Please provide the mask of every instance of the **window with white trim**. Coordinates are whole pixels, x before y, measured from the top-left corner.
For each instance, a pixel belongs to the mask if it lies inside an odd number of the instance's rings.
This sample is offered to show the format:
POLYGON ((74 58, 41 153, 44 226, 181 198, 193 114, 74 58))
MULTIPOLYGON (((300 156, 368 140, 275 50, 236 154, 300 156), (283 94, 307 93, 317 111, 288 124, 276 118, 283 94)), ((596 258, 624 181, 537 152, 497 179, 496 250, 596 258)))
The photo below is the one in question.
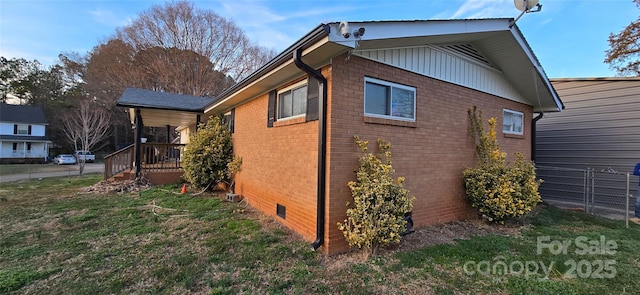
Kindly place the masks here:
POLYGON ((31 125, 19 124, 15 124, 14 127, 14 134, 29 135, 31 134, 31 125))
POLYGON ((278 111, 277 118, 282 119, 300 116, 306 114, 307 104, 307 89, 306 80, 305 80, 291 86, 278 91, 278 98, 277 105, 278 111))
POLYGON ((515 111, 506 109, 503 109, 503 133, 508 134, 523 135, 524 116, 522 112, 515 111))
POLYGON ((224 112, 223 119, 223 123, 227 124, 227 128, 228 127, 230 132, 233 133, 234 133, 235 122, 234 121, 235 113, 235 109, 232 109, 232 110, 225 113, 224 112))
POLYGON ((365 115, 369 116, 409 121, 415 121, 416 97, 416 88, 372 78, 365 77, 365 86, 364 101, 365 115))

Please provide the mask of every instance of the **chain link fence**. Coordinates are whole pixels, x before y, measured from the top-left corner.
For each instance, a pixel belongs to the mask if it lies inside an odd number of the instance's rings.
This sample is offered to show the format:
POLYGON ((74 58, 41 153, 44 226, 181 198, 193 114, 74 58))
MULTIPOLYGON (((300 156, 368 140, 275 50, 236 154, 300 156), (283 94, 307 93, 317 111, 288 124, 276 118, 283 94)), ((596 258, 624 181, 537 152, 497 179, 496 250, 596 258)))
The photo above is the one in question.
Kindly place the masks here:
POLYGON ((536 166, 537 176, 544 181, 539 188, 540 195, 544 201, 566 208, 578 209, 590 213, 616 219, 624 219, 627 224, 629 220, 634 214, 635 205, 638 194, 638 178, 630 172, 619 172, 610 168, 597 170, 591 168, 583 169, 577 169, 558 167, 536 166))

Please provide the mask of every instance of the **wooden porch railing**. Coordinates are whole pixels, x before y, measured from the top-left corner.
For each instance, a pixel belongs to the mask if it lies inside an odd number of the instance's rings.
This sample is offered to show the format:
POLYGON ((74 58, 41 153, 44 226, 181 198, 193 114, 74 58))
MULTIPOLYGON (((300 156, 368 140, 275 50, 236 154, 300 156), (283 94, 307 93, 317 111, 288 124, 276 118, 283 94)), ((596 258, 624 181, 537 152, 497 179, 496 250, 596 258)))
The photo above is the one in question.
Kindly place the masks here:
POLYGON ((105 167, 104 172, 105 179, 108 179, 123 171, 129 171, 133 168, 134 158, 134 145, 132 144, 122 149, 104 157, 104 163, 105 167))
POLYGON ((154 143, 145 143, 141 145, 141 167, 143 171, 154 170, 172 170, 181 169, 181 156, 184 152, 185 144, 154 143))
MULTIPOLYGON (((181 156, 184 151, 185 145, 181 144, 153 143, 141 143, 141 171, 150 171, 171 170, 173 171, 182 169, 181 162, 181 156)), ((119 173, 132 170, 134 166, 135 149, 133 144, 105 157, 105 179, 109 179, 119 173)))

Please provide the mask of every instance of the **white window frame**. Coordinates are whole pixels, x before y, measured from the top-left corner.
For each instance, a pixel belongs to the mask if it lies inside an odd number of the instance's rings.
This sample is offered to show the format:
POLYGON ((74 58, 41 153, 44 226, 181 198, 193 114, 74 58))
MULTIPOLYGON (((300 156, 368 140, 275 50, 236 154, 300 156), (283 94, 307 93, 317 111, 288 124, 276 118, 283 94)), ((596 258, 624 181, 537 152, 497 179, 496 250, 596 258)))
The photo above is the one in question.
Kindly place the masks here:
POLYGON ((277 91, 276 100, 276 106, 277 120, 286 120, 293 119, 306 116, 306 109, 307 109, 306 105, 307 101, 308 91, 304 91, 304 97, 305 105, 304 112, 300 114, 284 117, 281 116, 281 109, 282 105, 280 96, 286 92, 290 92, 293 96, 293 91, 307 86, 307 80, 303 80, 299 82, 277 91))
POLYGON ((503 109, 503 133, 506 134, 519 135, 523 135, 524 133, 524 114, 521 112, 508 109, 503 109), (511 116, 512 118, 513 119, 518 117, 520 118, 520 122, 521 130, 519 131, 515 131, 513 130, 515 126, 514 124, 510 124, 509 129, 507 129, 504 123, 507 116, 511 116))
MULTIPOLYGON (((416 88, 414 87, 404 85, 387 81, 377 79, 368 77, 365 77, 364 82, 364 100, 363 107, 365 116, 403 121, 414 122, 416 121, 416 111, 417 99, 416 88), (397 116, 389 115, 385 115, 373 113, 368 113, 366 110, 366 106, 367 92, 366 94, 367 83, 371 83, 383 86, 389 87, 390 91, 389 95, 391 96, 386 99, 392 100, 393 96, 393 90, 394 88, 406 90, 413 92, 413 118, 409 118, 397 116)), ((392 105, 392 101, 389 101, 389 105, 392 105)))
MULTIPOLYGON (((223 114, 223 122, 226 124, 230 131, 232 130, 232 124, 235 123, 230 121, 232 120, 230 120, 232 112, 230 111, 228 111, 223 114)), ((235 120, 235 118, 232 119, 235 120)))
POLYGON ((17 126, 16 134, 19 135, 29 135, 29 125, 25 124, 16 124, 17 126))

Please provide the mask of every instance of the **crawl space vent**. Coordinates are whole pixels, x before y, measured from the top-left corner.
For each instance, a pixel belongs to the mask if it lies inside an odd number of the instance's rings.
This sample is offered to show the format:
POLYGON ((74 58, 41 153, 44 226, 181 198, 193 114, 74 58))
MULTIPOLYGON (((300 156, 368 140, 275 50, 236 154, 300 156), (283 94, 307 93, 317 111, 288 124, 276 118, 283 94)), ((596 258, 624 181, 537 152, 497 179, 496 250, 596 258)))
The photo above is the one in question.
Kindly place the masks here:
POLYGON ((286 219, 286 207, 280 204, 277 204, 276 212, 277 216, 282 217, 280 218, 286 219))

